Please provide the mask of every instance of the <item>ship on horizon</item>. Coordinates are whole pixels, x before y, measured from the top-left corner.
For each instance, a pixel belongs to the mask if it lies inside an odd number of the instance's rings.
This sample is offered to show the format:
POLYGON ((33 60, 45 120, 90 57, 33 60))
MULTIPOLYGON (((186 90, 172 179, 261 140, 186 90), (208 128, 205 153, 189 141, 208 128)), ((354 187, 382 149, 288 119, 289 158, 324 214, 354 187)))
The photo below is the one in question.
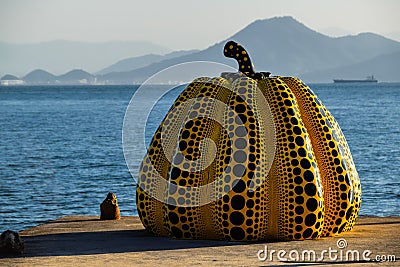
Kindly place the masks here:
POLYGON ((366 79, 337 79, 333 79, 334 83, 365 83, 376 83, 378 82, 377 78, 376 80, 372 74, 371 76, 367 76, 366 79))

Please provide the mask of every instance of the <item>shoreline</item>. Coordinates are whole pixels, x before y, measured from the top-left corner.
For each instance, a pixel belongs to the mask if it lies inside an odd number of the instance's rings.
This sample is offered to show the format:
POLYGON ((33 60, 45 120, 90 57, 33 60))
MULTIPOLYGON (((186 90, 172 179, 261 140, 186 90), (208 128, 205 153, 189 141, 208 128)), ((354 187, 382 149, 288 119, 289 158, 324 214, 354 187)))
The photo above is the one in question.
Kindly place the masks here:
MULTIPOLYGON (((397 262, 400 261, 400 251, 398 230, 400 226, 400 216, 396 217, 360 216, 353 230, 336 237, 323 238, 316 240, 281 242, 233 242, 209 240, 179 240, 161 237, 155 237, 148 234, 137 216, 123 216, 121 220, 101 221, 98 216, 67 216, 21 231, 20 234, 25 243, 25 253, 20 256, 5 257, 0 255, 0 265, 11 266, 35 266, 106 265, 136 265, 151 266, 160 264, 173 266, 180 265, 243 265, 248 266, 271 265, 279 265, 288 263, 278 259, 276 253, 262 261, 258 257, 258 251, 263 250, 259 255, 263 259, 266 247, 268 256, 271 251, 286 250, 286 260, 289 260, 289 252, 293 250, 300 252, 307 250, 314 250, 318 258, 322 251, 330 248, 345 253, 350 250, 358 250, 360 254, 360 262, 355 259, 337 261, 330 259, 327 253, 320 265, 333 264, 337 266, 351 263, 351 266, 366 266, 372 263, 362 259, 362 253, 367 250, 372 251, 368 258, 372 258, 378 255, 394 255, 397 262), (348 246, 340 250, 337 245, 338 240, 344 238, 348 246)), ((379 266, 393 266, 394 262, 381 262, 379 266)), ((299 264, 299 261, 291 261, 292 264, 299 264)), ((305 260, 298 259, 305 265, 305 260)))
MULTIPOLYGON (((105 87, 110 86, 108 87, 117 86, 115 87, 130 86, 138 87, 144 84, 142 83, 126 83, 94 84, 67 84, 69 83, 61 84, 55 84, 14 84, 10 85, 0 84, 0 88, 9 88, 40 87, 89 87, 87 88, 94 87, 105 87)), ((342 86, 349 85, 357 86, 366 85, 386 85, 384 84, 395 85, 400 84, 400 81, 389 81, 367 82, 335 82, 331 81, 319 82, 309 82, 305 81, 305 83, 311 86, 316 85, 338 85, 342 86)), ((155 83, 153 84, 146 84, 146 86, 174 86, 174 87, 182 85, 182 83, 155 83)))

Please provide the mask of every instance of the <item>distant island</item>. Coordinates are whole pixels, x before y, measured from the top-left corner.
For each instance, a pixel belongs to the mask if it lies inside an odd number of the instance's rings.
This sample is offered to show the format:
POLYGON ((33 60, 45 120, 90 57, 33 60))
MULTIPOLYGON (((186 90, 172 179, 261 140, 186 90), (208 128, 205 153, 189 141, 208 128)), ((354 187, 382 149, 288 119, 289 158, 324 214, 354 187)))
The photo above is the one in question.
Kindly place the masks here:
MULTIPOLYGON (((226 64, 236 68, 236 63, 223 57, 221 50, 226 40, 234 40, 244 45, 251 51, 256 71, 270 71, 273 75, 296 76, 307 82, 330 82, 337 77, 363 77, 369 73, 374 73, 379 81, 390 82, 400 82, 400 42, 395 41, 373 33, 363 33, 356 35, 333 38, 313 30, 291 17, 286 16, 255 21, 232 36, 203 50, 178 51, 163 55, 149 54, 122 59, 108 66, 99 67, 99 71, 91 73, 81 69, 75 69, 61 75, 55 75, 46 70, 38 69, 30 72, 21 78, 11 73, 4 75, 1 79, 1 85, 16 85, 20 84, 31 85, 78 84, 139 84, 159 71, 177 64, 193 61, 211 61, 226 64)), ((171 81, 165 81, 166 83, 180 79, 176 77, 170 77, 171 81)))
POLYGON ((96 84, 96 77, 88 72, 81 70, 73 70, 65 74, 58 76, 56 76, 46 71, 37 69, 31 72, 22 78, 19 78, 13 75, 8 74, 4 76, 0 79, 1 85, 58 85, 56 84, 65 85, 79 85, 96 84))

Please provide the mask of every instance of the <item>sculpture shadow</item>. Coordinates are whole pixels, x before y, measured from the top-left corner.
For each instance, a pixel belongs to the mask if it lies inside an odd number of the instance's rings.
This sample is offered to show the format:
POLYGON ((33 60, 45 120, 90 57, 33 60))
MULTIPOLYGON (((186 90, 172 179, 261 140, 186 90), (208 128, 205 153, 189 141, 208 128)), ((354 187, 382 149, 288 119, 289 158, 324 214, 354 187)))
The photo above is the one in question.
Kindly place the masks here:
POLYGON ((27 236, 23 237, 25 244, 25 254, 13 257, 28 257, 51 256, 63 256, 88 255, 116 253, 168 250, 224 246, 233 246, 249 244, 248 242, 234 242, 211 240, 181 240, 169 238, 152 236, 144 230, 120 230, 116 231, 84 232, 71 233, 49 234, 33 236, 27 236))

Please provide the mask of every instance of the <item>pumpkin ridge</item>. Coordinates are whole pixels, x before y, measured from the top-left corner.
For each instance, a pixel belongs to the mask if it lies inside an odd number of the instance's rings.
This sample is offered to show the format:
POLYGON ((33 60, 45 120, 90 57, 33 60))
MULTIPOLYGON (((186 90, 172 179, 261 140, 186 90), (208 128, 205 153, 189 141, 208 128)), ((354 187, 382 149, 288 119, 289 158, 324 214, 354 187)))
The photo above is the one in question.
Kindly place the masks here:
POLYGON ((278 233, 269 232, 268 238, 284 240, 316 238, 320 236, 322 228, 324 215, 323 202, 323 191, 319 176, 315 176, 309 181, 302 179, 307 169, 300 168, 300 160, 295 159, 291 160, 291 154, 297 153, 301 150, 306 151, 306 157, 301 159, 309 164, 308 169, 314 173, 318 173, 318 167, 315 163, 315 158, 312 150, 307 144, 308 135, 307 130, 301 120, 300 113, 295 97, 288 86, 279 78, 268 78, 258 82, 260 88, 268 102, 274 115, 277 138, 276 158, 273 165, 276 171, 270 178, 272 183, 276 182, 275 191, 275 200, 278 205, 277 215, 278 219, 278 233), (312 198, 317 204, 316 209, 310 211, 307 207, 307 200, 312 198), (300 132, 294 134, 294 127, 300 128, 300 132), (292 120, 297 120, 296 124, 287 123, 292 120), (282 96, 285 96, 285 102, 282 101, 282 96), (288 135, 289 130, 292 134, 288 135))
POLYGON ((355 209, 355 205, 359 205, 357 199, 349 197, 354 194, 355 189, 358 185, 357 180, 358 174, 353 172, 354 164, 349 149, 347 154, 343 150, 344 143, 348 147, 340 128, 336 121, 333 127, 333 118, 326 108, 310 88, 302 83, 299 79, 291 77, 284 77, 283 80, 287 83, 298 100, 303 120, 310 133, 312 145, 315 150, 324 188, 324 194, 326 210, 325 225, 323 232, 323 236, 336 235, 344 230, 352 227, 352 223, 348 215, 348 211, 355 209), (349 178, 349 185, 345 182, 349 178))

